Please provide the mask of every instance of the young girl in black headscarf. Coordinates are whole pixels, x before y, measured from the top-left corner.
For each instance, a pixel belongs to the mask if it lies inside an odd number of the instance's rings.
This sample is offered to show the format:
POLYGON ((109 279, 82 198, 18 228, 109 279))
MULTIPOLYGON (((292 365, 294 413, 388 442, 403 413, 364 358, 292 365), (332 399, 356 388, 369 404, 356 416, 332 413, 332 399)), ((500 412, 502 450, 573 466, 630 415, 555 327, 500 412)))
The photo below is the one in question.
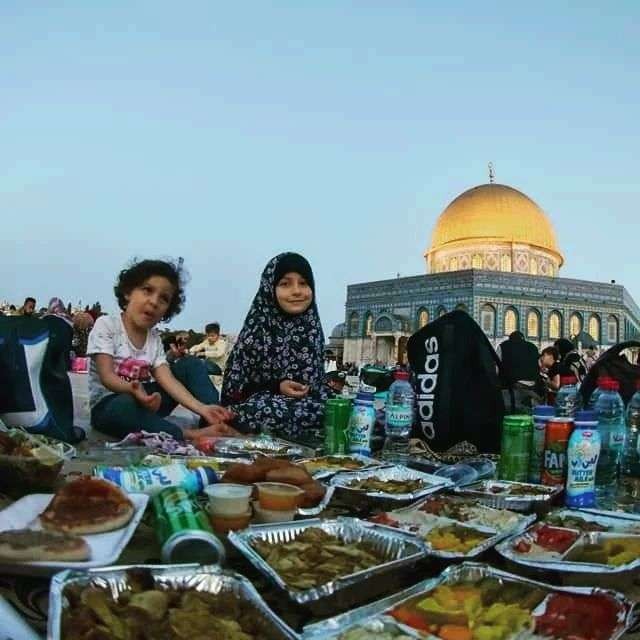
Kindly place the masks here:
POLYGON ((234 427, 245 433, 258 433, 262 431, 283 437, 298 438, 307 430, 318 427, 321 423, 326 392, 323 388, 323 360, 324 338, 315 300, 315 285, 311 267, 305 258, 295 253, 283 253, 273 258, 264 269, 258 290, 227 364, 222 391, 222 403, 230 408, 236 416, 233 422, 234 427))

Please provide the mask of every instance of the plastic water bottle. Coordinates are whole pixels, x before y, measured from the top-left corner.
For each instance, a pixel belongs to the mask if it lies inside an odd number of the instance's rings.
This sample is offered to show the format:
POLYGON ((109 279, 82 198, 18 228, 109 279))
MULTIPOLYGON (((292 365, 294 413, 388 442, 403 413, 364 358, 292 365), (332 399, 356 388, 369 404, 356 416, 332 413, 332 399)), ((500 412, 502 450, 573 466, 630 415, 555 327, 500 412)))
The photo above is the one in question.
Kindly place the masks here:
POLYGON ((588 401, 587 406, 588 410, 594 410, 598 399, 601 392, 600 386, 604 381, 612 379, 607 376, 599 376, 596 383, 596 387, 591 394, 588 401))
POLYGON ((413 425, 415 410, 415 394, 412 386, 409 381, 409 372, 399 370, 394 373, 395 380, 389 388, 387 400, 385 407, 385 441, 382 454, 383 459, 399 464, 406 464, 409 453, 409 441, 413 425))
POLYGON ((183 464, 176 464, 161 466, 143 466, 121 467, 96 466, 93 471, 93 475, 112 482, 116 484, 129 493, 145 493, 153 497, 167 487, 180 487, 190 494, 201 493, 205 486, 218 482, 218 476, 214 470, 204 466, 191 470, 183 464))
POLYGON ((560 387, 556 395, 555 408, 556 417, 574 417, 576 411, 581 409, 581 398, 577 384, 577 380, 575 376, 562 376, 560 379, 560 387))
POLYGON ((606 509, 611 507, 616 495, 621 459, 624 447, 625 435, 626 430, 624 412, 624 405, 621 397, 618 392, 619 386, 617 380, 609 379, 601 383, 599 396, 595 408, 598 415, 598 427, 601 437, 601 450, 596 471, 596 501, 598 509, 606 509))
POLYGON ((640 444, 639 438, 640 426, 640 380, 636 380, 636 391, 628 403, 626 411, 626 435, 622 466, 622 471, 623 475, 635 477, 640 477, 640 452, 638 448, 640 444))
POLYGON ((565 496, 565 506, 572 508, 591 508, 596 506, 595 483, 595 478, 598 460, 601 448, 601 438, 598 429, 598 420, 596 411, 580 411, 575 414, 574 430, 570 437, 567 448, 567 476, 565 496))

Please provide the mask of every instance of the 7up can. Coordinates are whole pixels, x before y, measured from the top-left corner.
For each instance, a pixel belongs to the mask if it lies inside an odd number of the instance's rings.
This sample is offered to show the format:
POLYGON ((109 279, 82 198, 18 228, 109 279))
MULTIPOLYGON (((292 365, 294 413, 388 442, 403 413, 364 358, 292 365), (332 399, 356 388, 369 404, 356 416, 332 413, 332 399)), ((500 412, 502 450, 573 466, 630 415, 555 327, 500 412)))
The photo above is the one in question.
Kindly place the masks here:
POLYGON ((156 531, 161 547, 162 560, 166 563, 185 563, 196 562, 202 564, 223 564, 226 555, 224 545, 213 532, 207 515, 189 496, 181 487, 169 487, 154 496, 152 500, 156 523, 156 531))
POLYGON ((527 482, 533 427, 533 421, 530 415, 508 415, 503 418, 501 445, 501 451, 498 471, 499 479, 520 482, 527 482))
POLYGON ((552 486, 559 486, 564 487, 566 481, 567 471, 567 447, 569 439, 574 427, 574 423, 573 418, 565 417, 556 417, 548 419, 545 437, 545 447, 543 460, 542 479, 542 484, 552 486))

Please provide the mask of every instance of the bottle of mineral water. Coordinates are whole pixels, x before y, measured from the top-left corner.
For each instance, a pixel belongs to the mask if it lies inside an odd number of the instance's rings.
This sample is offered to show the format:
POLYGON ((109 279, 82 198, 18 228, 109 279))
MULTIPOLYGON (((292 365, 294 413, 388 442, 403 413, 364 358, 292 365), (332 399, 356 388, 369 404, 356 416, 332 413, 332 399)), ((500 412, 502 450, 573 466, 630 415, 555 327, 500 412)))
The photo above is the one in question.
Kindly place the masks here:
POLYGON ((398 370, 394 375, 395 379, 389 389, 385 409, 385 441, 382 456, 385 460, 399 464, 406 464, 409 453, 409 442, 415 414, 415 394, 412 386, 409 381, 409 372, 398 370))
POLYGON ((624 447, 626 427, 624 413, 624 405, 619 392, 619 383, 612 378, 601 382, 600 392, 595 409, 598 415, 598 427, 601 437, 601 449, 596 470, 596 502, 599 509, 611 508, 617 492, 620 463, 624 447))
POLYGON ((556 417, 574 417, 576 411, 581 409, 581 397, 577 385, 577 380, 575 376, 561 376, 560 381, 560 387, 556 395, 555 408, 556 417))
POLYGON ((598 376, 596 384, 596 387, 591 394, 588 401, 587 406, 589 410, 595 410, 595 406, 597 402, 599 396, 601 392, 600 386, 602 382, 612 379, 608 376, 598 376))
POLYGON ((626 435, 622 466, 622 471, 623 475, 635 477, 640 477, 640 451, 637 449, 640 444, 639 438, 640 426, 640 379, 636 381, 636 391, 628 403, 626 411, 626 435))

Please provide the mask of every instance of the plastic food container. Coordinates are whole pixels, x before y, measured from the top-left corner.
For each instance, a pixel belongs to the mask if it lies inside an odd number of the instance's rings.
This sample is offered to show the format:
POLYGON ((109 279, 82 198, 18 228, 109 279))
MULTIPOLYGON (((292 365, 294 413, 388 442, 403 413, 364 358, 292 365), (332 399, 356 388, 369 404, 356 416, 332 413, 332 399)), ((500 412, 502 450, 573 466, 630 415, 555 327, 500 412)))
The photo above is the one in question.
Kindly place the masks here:
POLYGON ((290 510, 275 510, 263 509, 257 500, 253 502, 253 507, 255 514, 255 522, 261 524, 285 522, 294 520, 297 511, 296 509, 290 510))
POLYGON ((249 525, 252 515, 250 508, 245 513, 238 515, 222 515, 212 513, 210 506, 207 509, 211 524, 215 532, 219 534, 224 534, 230 531, 244 529, 249 525))
POLYGON ((258 490, 258 499, 261 507, 268 510, 287 511, 296 510, 300 499, 305 492, 297 486, 283 483, 269 482, 256 483, 258 490))
POLYGON ((226 483, 219 483, 203 488, 209 499, 209 509, 211 514, 222 516, 237 516, 245 514, 249 509, 249 502, 253 489, 252 485, 245 485, 226 483))

